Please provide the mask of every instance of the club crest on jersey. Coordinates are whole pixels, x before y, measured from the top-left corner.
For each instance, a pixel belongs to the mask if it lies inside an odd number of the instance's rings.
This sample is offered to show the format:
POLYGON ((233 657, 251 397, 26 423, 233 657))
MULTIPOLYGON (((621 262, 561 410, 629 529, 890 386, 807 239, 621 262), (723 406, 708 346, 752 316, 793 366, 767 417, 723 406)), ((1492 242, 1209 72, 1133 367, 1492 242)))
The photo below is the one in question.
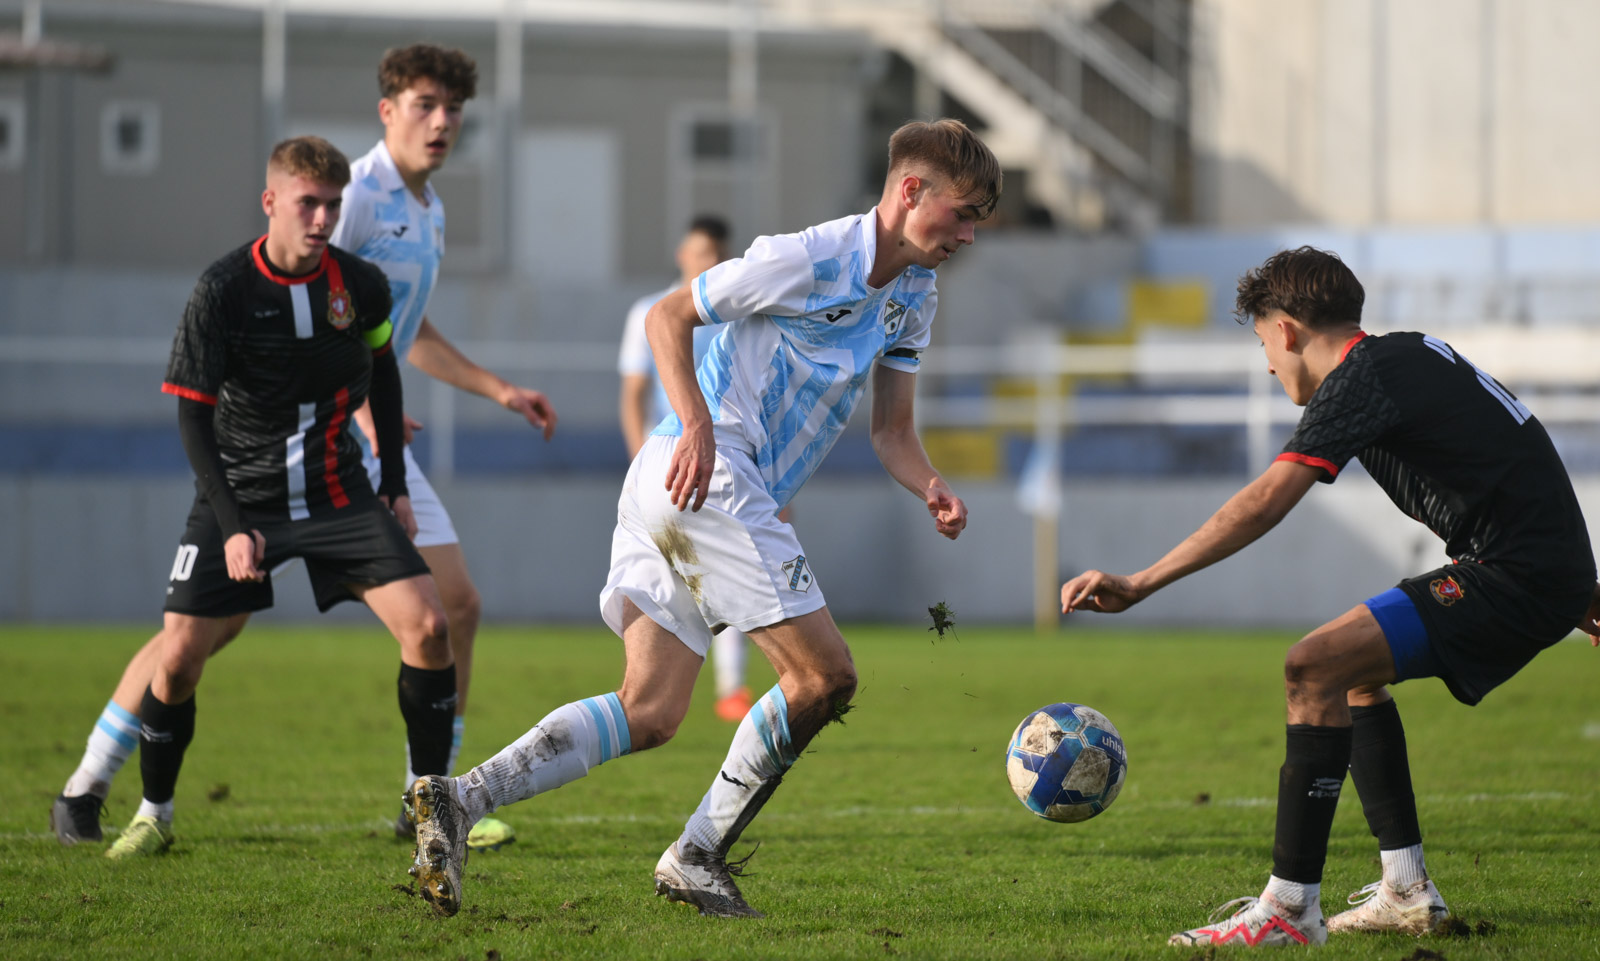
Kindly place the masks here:
POLYGON ((1449 607, 1464 597, 1464 592, 1459 583, 1455 581, 1453 577, 1447 576, 1443 578, 1433 580, 1429 585, 1432 596, 1439 604, 1449 607))
POLYGON ((342 288, 330 289, 327 313, 327 320, 335 329, 345 329, 354 319, 355 314, 352 301, 348 291, 342 288))
POLYGON ((885 333, 891 335, 897 332, 907 309, 905 305, 891 299, 886 304, 883 315, 883 325, 885 333))
POLYGON ((782 564, 782 570, 788 577, 788 587, 792 590, 799 592, 806 592, 811 585, 813 579, 804 555, 797 555, 797 557, 782 564))

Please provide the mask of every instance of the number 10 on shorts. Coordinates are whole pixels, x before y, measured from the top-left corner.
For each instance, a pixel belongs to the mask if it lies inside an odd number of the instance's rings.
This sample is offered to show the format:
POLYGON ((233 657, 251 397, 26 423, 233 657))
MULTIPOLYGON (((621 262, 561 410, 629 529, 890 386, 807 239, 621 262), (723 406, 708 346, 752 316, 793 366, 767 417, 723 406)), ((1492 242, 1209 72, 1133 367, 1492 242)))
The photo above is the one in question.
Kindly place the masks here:
POLYGON ((198 554, 198 546, 180 543, 169 578, 170 581, 187 581, 191 576, 198 554))

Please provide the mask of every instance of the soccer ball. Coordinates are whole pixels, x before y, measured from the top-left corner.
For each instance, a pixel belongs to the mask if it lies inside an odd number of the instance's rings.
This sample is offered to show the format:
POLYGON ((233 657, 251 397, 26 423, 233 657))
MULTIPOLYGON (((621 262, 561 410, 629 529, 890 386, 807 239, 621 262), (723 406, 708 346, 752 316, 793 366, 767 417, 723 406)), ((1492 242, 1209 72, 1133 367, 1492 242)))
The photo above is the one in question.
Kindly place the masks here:
POLYGON ((1078 704, 1058 703, 1036 710, 1023 719, 1014 732, 1006 753, 1007 776, 1018 799, 1039 817, 1058 822, 1084 821, 1104 811, 1118 797, 1128 766, 1123 741, 1111 721, 1094 709, 1078 704))

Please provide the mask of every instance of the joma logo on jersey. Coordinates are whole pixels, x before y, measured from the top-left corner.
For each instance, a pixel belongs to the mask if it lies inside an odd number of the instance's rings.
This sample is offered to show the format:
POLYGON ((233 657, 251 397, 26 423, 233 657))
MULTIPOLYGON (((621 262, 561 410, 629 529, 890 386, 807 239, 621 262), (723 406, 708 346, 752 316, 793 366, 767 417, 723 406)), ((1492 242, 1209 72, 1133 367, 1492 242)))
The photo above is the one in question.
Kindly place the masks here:
POLYGON ((342 288, 330 290, 327 317, 329 324, 338 329, 345 329, 354 319, 354 309, 349 293, 342 288))
POLYGON ((788 576, 788 587, 792 590, 799 592, 806 592, 812 584, 812 576, 808 567, 807 561, 804 555, 798 555, 797 557, 782 564, 782 569, 788 576))
POLYGON ((883 315, 883 326, 886 334, 894 334, 898 329, 907 309, 905 305, 892 299, 887 302, 883 315))
POLYGON ((1459 583, 1455 581, 1453 577, 1447 576, 1432 581, 1429 586, 1433 598, 1442 605, 1449 607, 1464 597, 1464 592, 1459 583))

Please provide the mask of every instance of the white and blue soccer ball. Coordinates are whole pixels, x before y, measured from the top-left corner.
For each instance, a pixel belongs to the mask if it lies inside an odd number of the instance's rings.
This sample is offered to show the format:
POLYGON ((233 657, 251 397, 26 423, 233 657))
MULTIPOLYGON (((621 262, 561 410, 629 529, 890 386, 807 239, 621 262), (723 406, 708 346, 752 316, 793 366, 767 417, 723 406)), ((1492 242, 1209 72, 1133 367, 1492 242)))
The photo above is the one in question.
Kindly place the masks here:
POLYGON ((1089 819, 1105 810, 1116 798, 1124 782, 1127 766, 1124 744, 1114 724, 1100 712, 1082 705, 1060 702, 1036 710, 1023 719, 1012 736, 1006 755, 1007 775, 1015 795, 1030 810, 1042 818, 1058 822, 1076 822, 1089 819))

